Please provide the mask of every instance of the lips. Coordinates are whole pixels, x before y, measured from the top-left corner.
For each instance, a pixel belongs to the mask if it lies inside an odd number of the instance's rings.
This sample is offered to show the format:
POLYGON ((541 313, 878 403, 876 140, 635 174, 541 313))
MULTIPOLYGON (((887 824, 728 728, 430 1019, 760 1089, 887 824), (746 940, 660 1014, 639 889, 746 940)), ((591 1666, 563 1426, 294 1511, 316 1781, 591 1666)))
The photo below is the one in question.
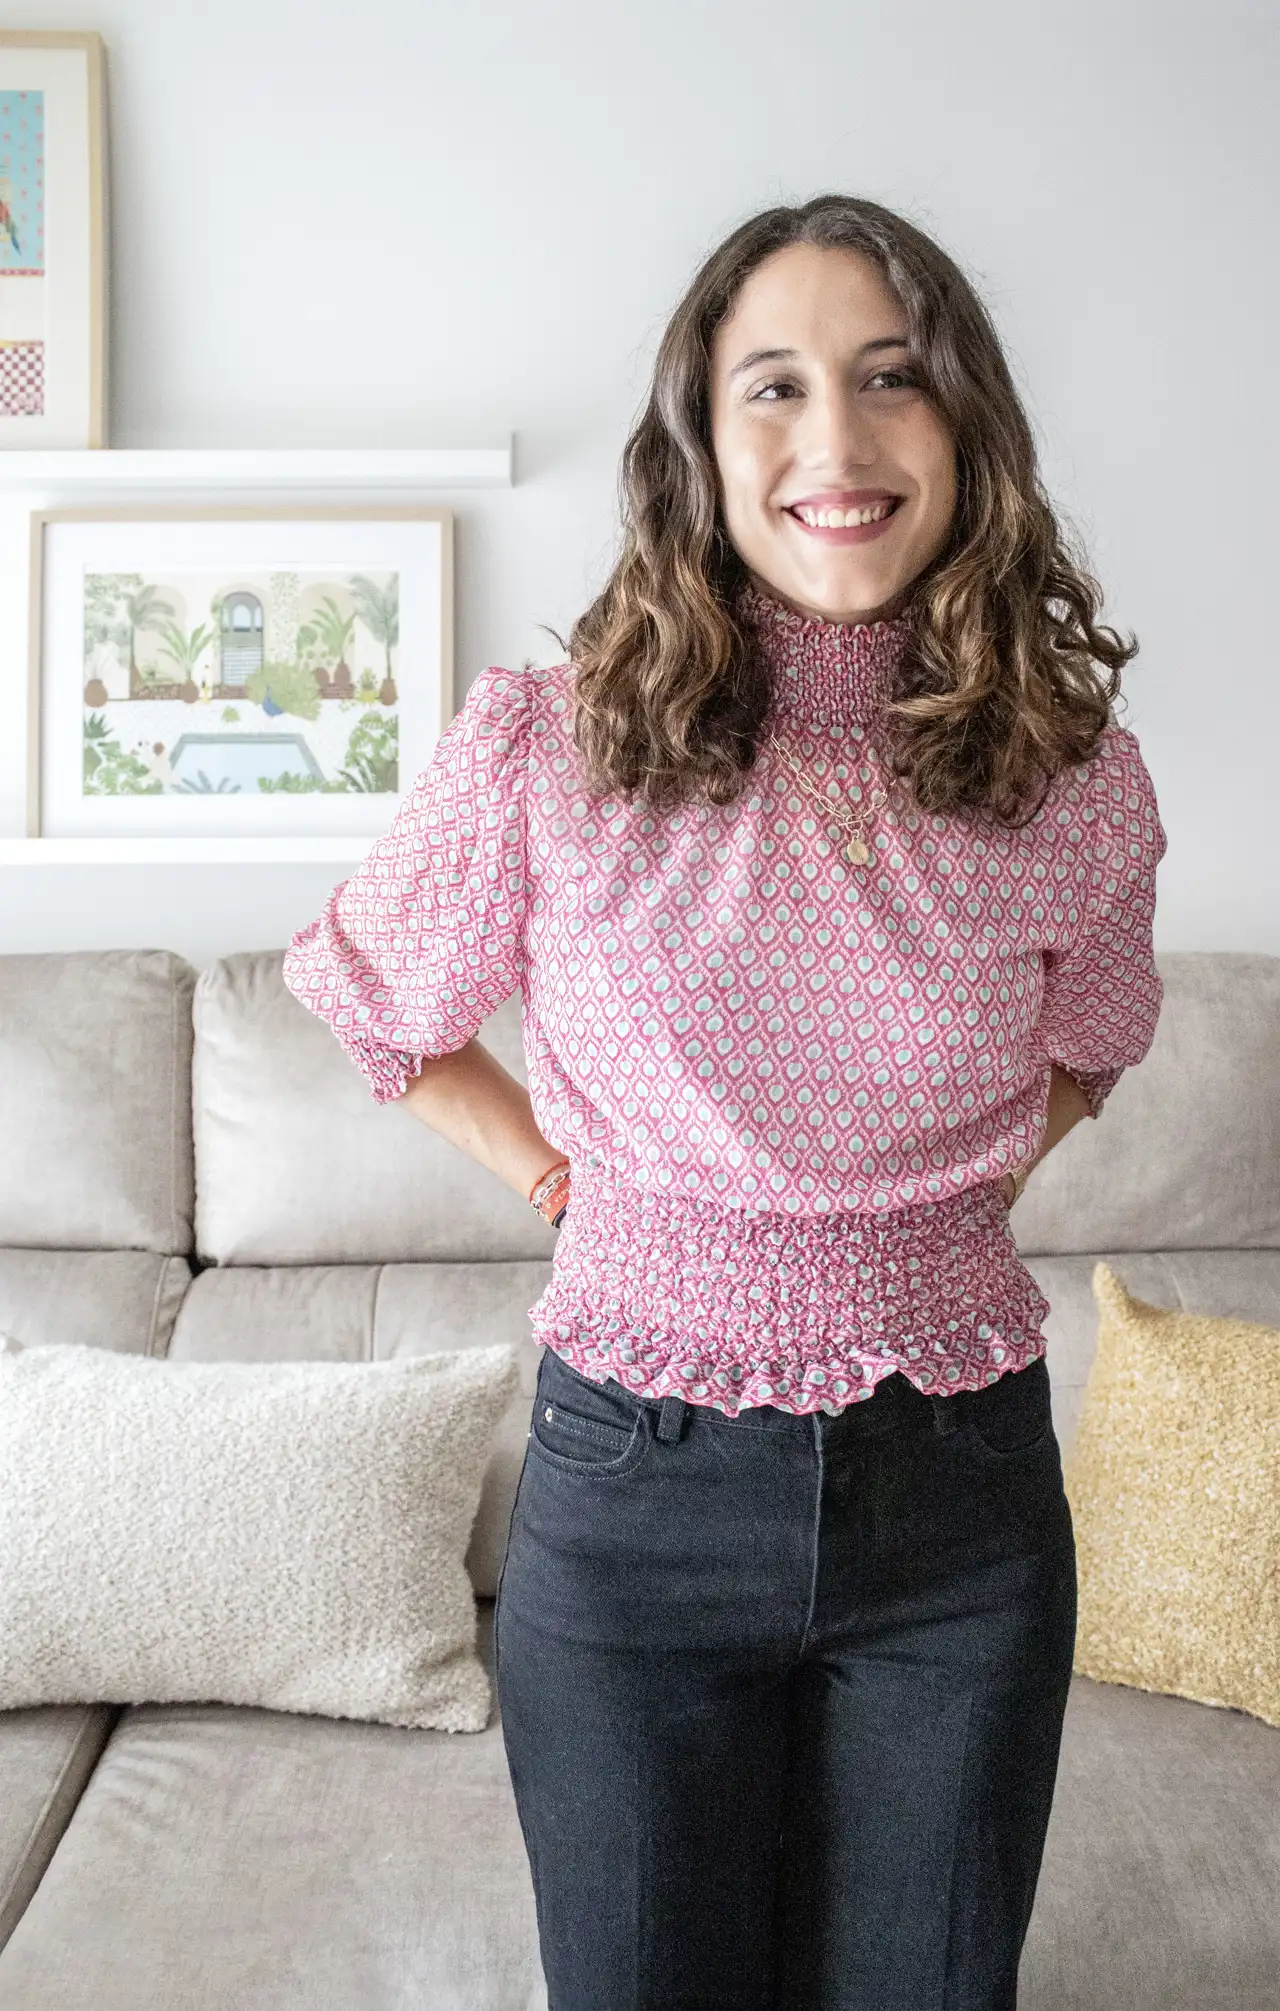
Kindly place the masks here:
POLYGON ((858 528, 887 521, 898 509, 904 498, 886 492, 856 492, 800 499, 786 506, 787 512, 808 530, 838 530, 858 528))

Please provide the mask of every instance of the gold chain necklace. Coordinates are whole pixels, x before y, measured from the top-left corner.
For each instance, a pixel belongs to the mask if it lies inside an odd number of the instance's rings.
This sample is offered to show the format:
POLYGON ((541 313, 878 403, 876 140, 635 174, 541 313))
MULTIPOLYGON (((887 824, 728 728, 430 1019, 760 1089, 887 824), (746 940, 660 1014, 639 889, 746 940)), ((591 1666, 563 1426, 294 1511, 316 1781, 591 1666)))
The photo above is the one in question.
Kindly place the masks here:
POLYGON ((888 799, 889 790, 878 784, 867 799, 856 806, 845 798, 833 801, 809 776, 793 755, 771 730, 766 741, 789 766, 799 786, 828 817, 833 817, 847 835, 841 844, 844 856, 852 865, 866 865, 871 857, 871 847, 866 834, 869 821, 888 799))

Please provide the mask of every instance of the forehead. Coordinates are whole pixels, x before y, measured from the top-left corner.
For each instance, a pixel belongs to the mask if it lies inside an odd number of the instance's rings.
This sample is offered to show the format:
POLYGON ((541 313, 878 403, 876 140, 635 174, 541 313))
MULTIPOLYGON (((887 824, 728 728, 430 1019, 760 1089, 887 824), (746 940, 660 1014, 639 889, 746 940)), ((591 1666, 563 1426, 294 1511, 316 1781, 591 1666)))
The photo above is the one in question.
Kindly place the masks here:
POLYGON ((873 339, 906 334, 906 314, 877 266, 861 253, 795 244, 771 255, 747 276, 731 312, 714 332, 713 359, 717 372, 728 372, 739 358, 759 348, 789 348, 812 354, 852 352, 873 339))

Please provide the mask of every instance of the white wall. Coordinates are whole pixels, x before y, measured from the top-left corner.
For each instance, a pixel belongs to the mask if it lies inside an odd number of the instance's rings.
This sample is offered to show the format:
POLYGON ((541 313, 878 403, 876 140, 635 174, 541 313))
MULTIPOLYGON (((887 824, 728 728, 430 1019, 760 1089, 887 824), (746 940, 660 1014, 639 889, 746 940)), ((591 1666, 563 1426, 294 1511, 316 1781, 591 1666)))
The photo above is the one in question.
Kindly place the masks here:
MULTIPOLYGON (((0 7, 4 26, 99 27, 108 45, 114 229, 112 445, 435 445, 517 433, 517 488, 457 498, 460 693, 484 663, 559 656, 539 622, 565 629, 605 570, 613 544, 616 460, 666 314, 704 250, 754 208, 834 188, 868 194, 908 212, 958 255, 992 302, 1042 435, 1048 484, 1088 537, 1115 622, 1143 639, 1126 688, 1171 839, 1160 881, 1159 946, 1280 950, 1280 841, 1271 805, 1280 750, 1280 688, 1271 607, 1277 548, 1276 153, 1280 43, 1274 6, 988 5, 869 0, 485 0, 102 0, 0 7)), ((229 949, 278 944, 313 914, 340 868, 9 868, 0 873, 0 947, 18 951, 158 943, 202 962, 229 949)))

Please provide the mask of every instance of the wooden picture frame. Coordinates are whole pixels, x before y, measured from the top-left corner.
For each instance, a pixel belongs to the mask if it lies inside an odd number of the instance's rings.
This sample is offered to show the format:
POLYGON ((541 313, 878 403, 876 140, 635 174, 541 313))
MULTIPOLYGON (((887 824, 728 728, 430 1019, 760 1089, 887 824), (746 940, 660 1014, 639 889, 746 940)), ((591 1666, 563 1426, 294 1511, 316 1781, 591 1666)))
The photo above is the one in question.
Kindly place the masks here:
POLYGON ((27 837, 182 848, 181 857, 230 842, 269 858, 274 846, 360 844, 382 834, 453 713, 453 512, 433 505, 153 505, 40 509, 30 513, 27 837))
POLYGON ((107 248, 105 149, 105 50, 98 33, 0 30, 0 450, 102 448, 106 443, 107 375, 107 248), (45 217, 51 226, 48 257, 45 252, 45 217))

